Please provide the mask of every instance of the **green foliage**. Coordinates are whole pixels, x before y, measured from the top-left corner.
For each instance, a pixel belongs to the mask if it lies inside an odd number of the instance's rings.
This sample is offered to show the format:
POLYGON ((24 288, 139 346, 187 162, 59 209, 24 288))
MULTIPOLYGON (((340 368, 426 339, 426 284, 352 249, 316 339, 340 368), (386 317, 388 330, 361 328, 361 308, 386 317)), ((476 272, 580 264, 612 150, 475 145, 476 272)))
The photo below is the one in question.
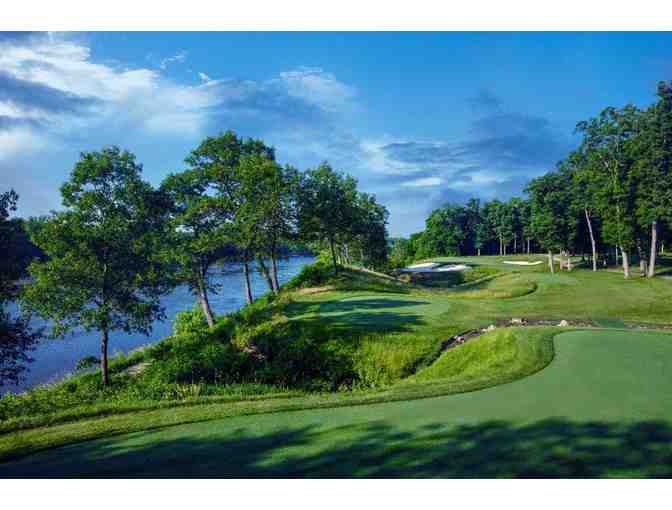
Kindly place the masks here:
POLYGON ((338 272, 338 258, 347 265, 357 260, 362 266, 383 267, 387 260, 387 233, 386 228, 388 213, 385 207, 377 203, 374 196, 357 191, 357 182, 353 177, 336 172, 326 162, 317 167, 302 174, 297 190, 298 218, 299 233, 306 240, 328 248, 332 261, 334 273, 338 272))
POLYGON ((557 252, 569 248, 573 222, 570 211, 570 183, 563 174, 550 172, 529 182, 526 190, 530 196, 530 204, 531 216, 530 229, 533 235, 543 248, 551 252, 557 252))
POLYGON ((317 287, 325 285, 333 279, 333 273, 328 264, 323 260, 319 260, 312 264, 305 265, 301 270, 299 274, 286 284, 284 288, 291 289, 317 287))
POLYGON ((100 363, 100 359, 94 356, 86 356, 77 362, 75 370, 79 371, 80 370, 85 370, 96 366, 100 363))
POLYGON ((165 238, 167 209, 166 197, 140 178, 141 168, 132 154, 113 147, 97 152, 83 153, 70 178, 61 188, 65 211, 54 214, 35 231, 33 241, 48 255, 48 260, 33 262, 28 269, 33 281, 23 289, 22 301, 27 308, 52 321, 52 334, 58 336, 76 327, 101 331, 103 379, 107 378, 106 364, 108 335, 110 331, 120 330, 148 334, 153 321, 164 316, 159 297, 172 288, 173 281, 162 257, 165 238))
POLYGON ((549 363, 553 356, 552 339, 554 335, 553 330, 546 328, 508 328, 497 330, 449 350, 442 355, 435 363, 407 379, 404 384, 451 379, 461 380, 468 379, 474 380, 491 378, 495 375, 500 378, 515 377, 514 374, 523 372, 528 374, 538 371, 549 363))
POLYGON ((5 310, 6 303, 13 298, 17 290, 15 282, 25 270, 26 258, 21 252, 21 240, 24 233, 20 222, 9 220, 10 213, 16 210, 18 196, 15 191, 11 190, 7 192, 0 193, 0 255, 0 311, 0 387, 9 382, 18 382, 31 361, 30 354, 39 338, 40 331, 32 330, 27 317, 12 317, 5 310))
POLYGON ((191 310, 178 312, 173 323, 173 334, 176 336, 182 335, 204 333, 208 325, 203 309, 196 304, 191 310))

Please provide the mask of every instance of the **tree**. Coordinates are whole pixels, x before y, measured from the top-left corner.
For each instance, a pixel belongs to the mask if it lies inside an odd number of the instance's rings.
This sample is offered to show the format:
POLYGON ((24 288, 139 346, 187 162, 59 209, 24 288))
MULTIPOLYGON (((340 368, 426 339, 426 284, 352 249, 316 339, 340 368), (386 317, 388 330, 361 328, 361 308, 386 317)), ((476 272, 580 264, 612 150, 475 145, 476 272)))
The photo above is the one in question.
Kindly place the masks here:
POLYGON ((586 155, 588 159, 589 178, 594 184, 596 203, 602 220, 604 240, 620 248, 623 262, 624 278, 630 278, 629 252, 635 244, 634 203, 632 172, 632 138, 637 133, 638 122, 641 118, 636 107, 628 106, 621 110, 610 107, 603 110, 598 117, 577 124, 577 131, 582 133, 584 137, 581 149, 586 155))
POLYGON ((213 264, 224 257, 225 244, 230 238, 230 229, 227 223, 231 208, 228 203, 207 194, 212 188, 212 177, 198 167, 170 175, 162 182, 161 189, 170 199, 170 222, 172 226, 168 246, 170 259, 174 264, 174 274, 177 280, 186 284, 197 298, 209 326, 214 326, 214 314, 210 304, 209 293, 219 291, 219 286, 210 278, 210 270, 213 264))
POLYGON ((236 170, 237 191, 233 197, 235 211, 232 230, 236 244, 240 250, 243 260, 246 301, 249 305, 253 301, 249 273, 249 263, 256 255, 272 292, 278 292, 276 261, 278 244, 283 235, 288 231, 291 219, 283 217, 284 213, 291 214, 291 208, 287 203, 288 188, 281 167, 274 161, 263 155, 253 154, 242 157, 236 170), (262 258, 268 254, 272 257, 273 277, 268 272, 262 258))
POLYGON ((302 175, 298 191, 299 217, 299 230, 303 238, 310 241, 326 242, 331 255, 334 273, 338 274, 338 266, 336 254, 336 244, 340 237, 350 232, 353 222, 353 205, 356 199, 356 179, 334 171, 328 163, 324 162, 315 169, 309 170, 302 175))
POLYGON ((32 361, 29 354, 39 337, 40 331, 31 329, 27 317, 12 317, 5 309, 7 302, 13 299, 16 293, 15 280, 20 277, 22 266, 20 258, 16 251, 17 223, 9 220, 10 212, 15 211, 18 197, 14 189, 0 194, 0 252, 2 256, 0 260, 0 387, 8 383, 18 383, 21 375, 26 369, 26 365, 32 361))
POLYGON ((596 188, 599 184, 598 180, 593 178, 595 172, 591 167, 591 161, 587 156, 584 150, 580 149, 571 153, 566 160, 560 163, 560 170, 566 174, 571 186, 571 207, 583 215, 587 229, 591 246, 593 271, 597 271, 597 233, 598 219, 595 214, 598 207, 597 197, 600 191, 596 188))
POLYGON ((234 235, 233 225, 240 186, 238 168, 242 157, 257 154, 273 160, 275 156, 273 149, 254 139, 243 140, 230 130, 219 136, 206 138, 184 159, 190 168, 181 172, 169 175, 162 184, 162 189, 170 196, 172 204, 172 223, 174 231, 170 254, 177 267, 176 277, 187 285, 197 297, 209 325, 214 326, 214 316, 208 294, 220 291, 220 287, 210 277, 210 268, 225 256, 229 243, 233 241, 234 235))
POLYGON ((533 235, 531 224, 531 208, 529 200, 521 200, 519 208, 519 217, 521 232, 521 238, 526 244, 525 252, 529 255, 531 250, 531 243, 533 235))
POLYGON ((495 237, 499 242, 499 255, 506 255, 506 248, 513 237, 513 217, 511 207, 507 204, 495 199, 488 203, 484 209, 484 214, 488 223, 491 227, 495 237))
POLYGON ((387 224, 389 213, 384 206, 376 202, 375 196, 365 193, 358 192, 355 198, 353 215, 354 219, 351 234, 353 248, 358 250, 361 266, 377 268, 382 267, 387 263, 388 253, 387 224))
POLYGON ((466 209, 460 205, 448 204, 438 209, 434 210, 426 220, 426 226, 423 241, 425 245, 425 256, 450 255, 462 255, 464 251, 465 241, 467 240, 468 216, 466 209))
POLYGON ((80 326, 86 330, 98 330, 101 334, 101 371, 103 384, 108 384, 108 348, 110 332, 119 330, 149 334, 153 321, 165 316, 159 298, 171 289, 173 282, 161 254, 165 241, 167 206, 166 198, 141 179, 141 168, 131 153, 113 147, 97 152, 82 153, 67 182, 61 188, 65 211, 53 214, 35 233, 33 240, 48 256, 48 260, 33 262, 28 269, 33 281, 23 291, 22 301, 27 308, 52 321, 52 335, 57 336, 80 326))
POLYGON ((290 166, 281 167, 274 163, 265 165, 266 170, 264 174, 262 195, 263 217, 261 224, 261 241, 258 251, 258 262, 261 270, 268 282, 270 290, 275 293, 279 292, 278 269, 277 261, 281 244, 297 240, 297 224, 298 220, 297 199, 297 189, 299 181, 299 174, 297 170, 290 166), (271 266, 269 272, 264 263, 266 257, 270 258, 271 266))
POLYGON ((559 172, 550 172, 542 176, 534 179, 527 184, 526 191, 530 197, 531 219, 531 230, 535 238, 548 252, 549 269, 553 274, 554 266, 553 253, 565 249, 568 245, 569 230, 566 213, 568 209, 570 200, 567 180, 559 172))
POLYGON ((657 90, 658 101, 645 112, 635 149, 637 160, 634 167, 635 177, 637 181, 636 196, 636 214, 641 228, 645 230, 650 229, 650 251, 647 277, 653 277, 655 272, 658 237, 658 232, 663 221, 672 222, 672 83, 660 82, 657 90))

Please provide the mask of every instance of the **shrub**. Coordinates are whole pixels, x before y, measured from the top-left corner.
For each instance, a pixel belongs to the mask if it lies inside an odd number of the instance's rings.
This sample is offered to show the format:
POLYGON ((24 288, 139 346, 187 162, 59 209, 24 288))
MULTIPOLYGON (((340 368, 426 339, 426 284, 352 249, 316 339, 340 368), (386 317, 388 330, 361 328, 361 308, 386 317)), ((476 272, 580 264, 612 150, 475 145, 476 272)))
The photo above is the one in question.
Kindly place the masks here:
POLYGON ((92 368, 100 364, 100 359, 94 356, 90 355, 83 358, 78 361, 75 368, 77 371, 92 368))
POLYGON ((206 331, 208 326, 206 319, 201 307, 197 303, 191 310, 179 312, 176 315, 173 325, 173 330, 175 335, 202 333, 206 331))
POLYGON ((325 285, 333 278, 333 268, 323 260, 318 260, 317 262, 304 266, 299 274, 286 284, 285 288, 292 289, 314 287, 325 285))

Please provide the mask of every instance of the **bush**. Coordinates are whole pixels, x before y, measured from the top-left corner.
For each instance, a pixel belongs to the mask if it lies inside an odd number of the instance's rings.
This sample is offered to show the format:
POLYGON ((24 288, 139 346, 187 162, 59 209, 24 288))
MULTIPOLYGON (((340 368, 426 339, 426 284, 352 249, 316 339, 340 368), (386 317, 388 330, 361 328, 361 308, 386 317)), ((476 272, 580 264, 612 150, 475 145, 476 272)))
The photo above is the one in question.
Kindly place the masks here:
POLYGON ((100 359, 94 356, 90 355, 83 358, 78 361, 75 368, 77 371, 91 368, 95 367, 100 364, 100 359))
POLYGON ((317 262, 304 266, 299 274, 284 286, 289 289, 293 289, 313 287, 322 286, 328 283, 333 277, 333 267, 322 260, 318 260, 317 262))
POLYGON ((201 307, 196 303, 192 309, 193 310, 178 312, 176 315, 173 325, 173 330, 175 336, 186 334, 201 333, 206 331, 208 326, 206 318, 201 307))

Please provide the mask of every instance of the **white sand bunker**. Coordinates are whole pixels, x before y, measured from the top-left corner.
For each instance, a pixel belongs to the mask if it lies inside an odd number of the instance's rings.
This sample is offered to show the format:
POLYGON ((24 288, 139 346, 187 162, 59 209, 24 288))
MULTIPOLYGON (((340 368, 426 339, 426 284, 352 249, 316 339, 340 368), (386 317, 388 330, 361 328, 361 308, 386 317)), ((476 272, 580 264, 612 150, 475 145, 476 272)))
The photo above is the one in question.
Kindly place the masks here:
POLYGON ((504 264, 515 265, 525 266, 529 266, 541 264, 544 262, 542 261, 536 261, 532 262, 524 261, 503 261, 504 264))
POLYGON ((423 263, 411 265, 401 270, 401 272, 410 273, 424 273, 447 272, 463 271, 469 269, 469 266, 461 264, 445 264, 429 262, 430 263, 423 263))
POLYGON ((403 272, 415 273, 418 272, 433 272, 434 269, 442 264, 430 262, 428 263, 423 263, 411 265, 401 270, 403 272))
POLYGON ((457 265, 453 265, 443 266, 436 269, 436 271, 442 272, 463 271, 469 269, 469 267, 465 265, 461 264, 457 265))

